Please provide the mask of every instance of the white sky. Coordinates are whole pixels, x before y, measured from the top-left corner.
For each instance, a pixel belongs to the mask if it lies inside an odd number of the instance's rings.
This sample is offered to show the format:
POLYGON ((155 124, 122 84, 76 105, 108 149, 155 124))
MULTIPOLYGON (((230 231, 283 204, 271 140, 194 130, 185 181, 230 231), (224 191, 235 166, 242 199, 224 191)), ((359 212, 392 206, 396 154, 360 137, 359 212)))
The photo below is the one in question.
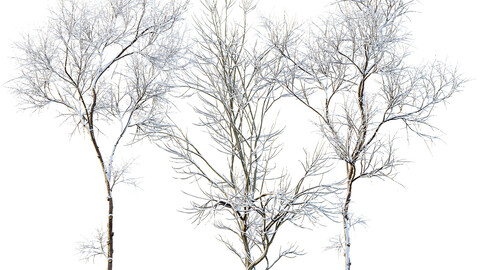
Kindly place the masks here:
MULTIPOLYGON (((480 245, 478 192, 480 188, 478 157, 480 142, 478 138, 480 87, 480 62, 478 29, 480 25, 479 2, 470 0, 423 0, 415 9, 421 12, 412 16, 414 42, 418 57, 446 59, 459 66, 466 76, 473 79, 462 92, 452 99, 447 109, 438 110, 434 122, 445 134, 430 151, 417 139, 404 147, 405 157, 413 162, 402 168, 396 180, 404 184, 406 189, 391 182, 368 180, 356 186, 352 211, 366 218, 369 225, 365 228, 359 227, 353 234, 352 254, 353 270, 410 269, 470 269, 478 264, 480 245)), ((106 206, 105 193, 98 163, 88 141, 79 136, 69 138, 69 127, 56 118, 54 109, 39 114, 17 111, 16 102, 4 83, 14 76, 11 43, 19 38, 19 31, 27 31, 44 22, 48 6, 56 2, 49 0, 16 0, 3 2, 0 8, 0 118, 0 269, 10 270, 31 269, 86 269, 105 269, 102 258, 95 264, 79 262, 75 252, 76 243, 89 236, 106 221, 106 206)), ((115 217, 115 269, 241 269, 240 265, 221 243, 215 239, 216 233, 210 225, 194 226, 187 220, 188 216, 177 211, 190 201, 181 191, 182 184, 171 179, 172 172, 166 155, 157 148, 144 145, 132 150, 142 168, 136 173, 143 177, 142 189, 121 188, 116 194, 115 217)), ((287 238, 296 238, 308 255, 280 262, 276 269, 343 269, 343 258, 332 251, 324 251, 328 231, 320 227, 310 231, 299 232, 294 229, 283 234, 287 238)), ((263 0, 264 7, 275 3, 277 9, 285 8, 302 19, 320 12, 326 1, 302 0, 263 0)), ((340 225, 328 224, 336 230, 340 225)))

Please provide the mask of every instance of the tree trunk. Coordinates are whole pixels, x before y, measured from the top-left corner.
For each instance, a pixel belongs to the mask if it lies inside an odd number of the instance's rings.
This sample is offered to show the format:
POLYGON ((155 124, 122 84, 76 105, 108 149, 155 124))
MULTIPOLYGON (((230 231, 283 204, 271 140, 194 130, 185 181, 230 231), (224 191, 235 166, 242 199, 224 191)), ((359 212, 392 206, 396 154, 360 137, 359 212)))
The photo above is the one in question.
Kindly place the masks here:
POLYGON ((109 210, 108 223, 108 255, 107 260, 108 258, 108 263, 107 270, 112 270, 113 268, 113 235, 114 237, 113 228, 113 200, 111 196, 109 196, 108 199, 109 210))
POLYGON ((241 237, 244 249, 245 254, 245 258, 244 265, 246 270, 251 270, 251 263, 252 265, 250 250, 249 245, 248 247, 247 228, 246 221, 248 217, 248 214, 246 214, 243 219, 241 223, 242 237, 241 237))
POLYGON ((350 254, 350 248, 351 244, 350 239, 350 226, 348 213, 348 209, 351 197, 351 189, 352 185, 349 179, 348 181, 347 196, 344 205, 342 213, 343 218, 344 236, 345 248, 344 252, 345 262, 345 268, 346 270, 350 270, 351 263, 350 254))
MULTIPOLYGON (((107 227, 108 227, 107 231, 108 235, 107 246, 108 247, 107 258, 108 265, 107 266, 107 270, 113 270, 113 234, 114 236, 113 229, 113 208, 112 187, 110 183, 111 164, 109 164, 109 168, 107 169, 101 152, 96 140, 94 132, 93 118, 90 116, 88 118, 89 129, 88 129, 91 141, 93 145, 97 155, 100 165, 102 169, 105 183, 106 187, 108 204, 108 223, 107 227)), ((113 152, 111 157, 113 159, 113 152)), ((92 112, 94 107, 92 106, 92 112)), ((91 112, 90 115, 93 115, 91 112)), ((95 91, 92 92, 95 93, 95 91)))
POLYGON ((350 249, 351 245, 350 236, 350 232, 349 209, 349 205, 351 201, 352 188, 353 180, 355 176, 355 168, 353 165, 347 164, 347 192, 344 204, 342 211, 343 222, 344 232, 344 239, 345 247, 344 251, 345 263, 345 270, 350 270, 351 266, 350 249))

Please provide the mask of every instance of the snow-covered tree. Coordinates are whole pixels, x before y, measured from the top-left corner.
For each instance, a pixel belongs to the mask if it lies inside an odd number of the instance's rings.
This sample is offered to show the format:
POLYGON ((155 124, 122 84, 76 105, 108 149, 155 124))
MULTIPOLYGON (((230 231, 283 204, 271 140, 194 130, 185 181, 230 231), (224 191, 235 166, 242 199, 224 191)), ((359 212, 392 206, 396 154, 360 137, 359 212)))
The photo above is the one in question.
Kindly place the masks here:
MULTIPOLYGON (((328 167, 320 147, 306 156, 302 175, 290 176, 285 169, 277 168, 275 158, 281 151, 278 140, 283 130, 275 127, 275 121, 282 94, 277 78, 285 69, 284 63, 272 47, 262 45, 260 35, 250 30, 249 18, 254 6, 252 1, 224 1, 202 0, 203 14, 196 19, 197 35, 192 48, 192 66, 182 78, 188 87, 191 95, 197 98, 195 110, 201 120, 197 126, 206 131, 207 137, 199 136, 191 138, 181 127, 173 125, 168 134, 170 140, 164 146, 172 155, 175 167, 181 178, 189 179, 199 186, 192 194, 192 207, 188 209, 197 222, 213 221, 215 227, 228 233, 220 238, 227 248, 235 254, 247 270, 258 269, 271 269, 282 257, 291 257, 301 254, 296 245, 276 247, 272 244, 287 223, 302 226, 310 221, 314 223, 323 217, 330 217, 332 210, 327 198, 338 190, 333 186, 322 183, 321 175, 328 167)), ((157 134, 162 137, 164 133, 157 134)))
POLYGON ((406 25, 413 0, 341 0, 334 3, 334 12, 325 20, 311 25, 310 30, 303 30, 299 27, 287 22, 280 23, 266 22, 272 44, 290 63, 291 68, 284 85, 290 94, 312 111, 317 118, 316 124, 330 146, 340 165, 345 166, 345 176, 344 185, 346 189, 341 207, 343 230, 343 240, 336 246, 342 249, 345 259, 345 269, 351 269, 350 246, 350 229, 355 220, 349 211, 354 183, 361 179, 374 177, 394 179, 396 167, 404 162, 395 153, 395 144, 399 138, 399 130, 404 130, 407 137, 414 134, 426 140, 434 140, 438 131, 431 124, 432 111, 461 89, 465 81, 458 73, 456 69, 438 61, 418 65, 408 57, 410 52, 409 35, 406 25))
POLYGON ((128 176, 128 166, 115 160, 119 146, 137 141, 135 135, 145 126, 162 123, 166 106, 166 94, 171 87, 170 82, 171 73, 175 68, 181 46, 177 28, 178 21, 187 7, 184 1, 168 1, 162 4, 155 0, 105 0, 99 1, 61 0, 57 9, 52 12, 47 25, 34 33, 26 35, 24 39, 16 44, 18 51, 19 75, 13 86, 24 108, 38 110, 48 107, 55 108, 63 118, 74 126, 73 133, 80 133, 89 138, 102 170, 108 204, 108 219, 107 228, 99 230, 96 238, 80 245, 80 253, 86 260, 104 255, 108 262, 107 269, 111 270, 113 265, 113 211, 114 207, 113 194, 114 188, 120 184, 135 184, 135 179, 128 176))

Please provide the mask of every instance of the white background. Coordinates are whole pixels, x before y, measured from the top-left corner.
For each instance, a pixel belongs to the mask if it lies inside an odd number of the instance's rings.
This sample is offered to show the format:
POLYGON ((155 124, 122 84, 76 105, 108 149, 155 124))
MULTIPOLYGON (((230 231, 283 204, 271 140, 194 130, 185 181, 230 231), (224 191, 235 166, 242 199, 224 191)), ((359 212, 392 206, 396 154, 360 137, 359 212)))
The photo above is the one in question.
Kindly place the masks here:
MULTIPOLYGON (((397 178, 406 188, 391 182, 367 180, 356 186, 352 211, 367 218, 368 226, 358 228, 354 233, 352 252, 353 269, 475 269, 478 265, 478 255, 480 251, 479 213, 480 167, 479 163, 480 143, 478 132, 480 95, 478 78, 480 74, 479 34, 480 18, 478 1, 464 0, 448 1, 424 0, 414 8, 419 12, 411 16, 416 57, 446 59, 459 67, 466 76, 473 79, 461 93, 451 99, 447 109, 439 108, 434 123, 445 133, 430 151, 420 142, 413 140, 402 148, 403 157, 413 162, 401 168, 397 178)), ((31 269, 105 269, 104 261, 100 259, 95 264, 79 262, 75 249, 77 242, 89 236, 106 222, 106 203, 104 185, 98 163, 88 141, 81 136, 69 137, 70 126, 61 124, 54 109, 39 114, 19 111, 14 98, 5 83, 15 75, 11 45, 15 40, 19 40, 19 33, 30 31, 44 22, 48 13, 47 8, 56 2, 48 0, 16 0, 3 2, 0 7, 0 253, 0 269, 8 270, 31 269)), ((128 150, 138 157, 136 174, 142 176, 142 189, 121 188, 116 195, 115 236, 115 269, 241 269, 240 264, 215 237, 216 233, 209 224, 196 226, 188 221, 188 216, 177 211, 188 205, 189 198, 181 192, 183 183, 173 180, 168 158, 161 150, 146 144, 128 150)), ((343 269, 343 258, 332 251, 323 251, 332 230, 319 227, 309 231, 289 230, 282 235, 287 239, 294 239, 308 253, 304 256, 281 262, 276 269, 343 269)), ((270 8, 274 2, 277 10, 286 9, 302 20, 320 13, 326 1, 303 0, 287 1, 263 0, 260 8, 270 8)))

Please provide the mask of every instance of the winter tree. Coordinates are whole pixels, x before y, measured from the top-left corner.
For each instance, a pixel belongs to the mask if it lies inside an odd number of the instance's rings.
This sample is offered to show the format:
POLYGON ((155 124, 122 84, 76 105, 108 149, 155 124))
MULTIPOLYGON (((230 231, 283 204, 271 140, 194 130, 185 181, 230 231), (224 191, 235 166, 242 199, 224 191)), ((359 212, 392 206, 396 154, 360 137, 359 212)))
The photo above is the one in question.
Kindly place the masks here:
POLYGON ((373 177, 393 180, 397 167, 405 161, 397 156, 395 145, 400 137, 399 130, 404 130, 407 138, 414 134, 427 141, 435 139, 438 133, 430 121, 433 110, 461 89, 465 81, 455 68, 436 60, 429 63, 418 64, 408 57, 410 52, 409 35, 406 26, 413 1, 403 0, 341 0, 334 3, 334 12, 325 20, 311 25, 310 31, 305 31, 290 23, 266 22, 271 41, 281 55, 290 62, 290 71, 284 85, 290 94, 314 113, 317 118, 316 124, 340 165, 345 166, 344 186, 347 192, 342 197, 341 210, 343 229, 343 238, 337 246, 342 250, 345 258, 345 269, 351 269, 351 249, 350 231, 353 224, 357 221, 349 211, 354 185, 358 180, 373 177))
MULTIPOLYGON (((226 247, 236 255, 245 269, 271 269, 282 257, 293 257, 301 254, 296 245, 274 247, 274 241, 284 225, 289 223, 303 227, 307 221, 315 223, 323 217, 330 217, 332 209, 327 198, 337 191, 333 186, 321 182, 321 174, 328 168, 320 147, 307 155, 303 164, 303 175, 291 176, 284 169, 276 168, 276 156, 282 152, 278 141, 283 131, 275 127, 276 107, 282 96, 277 78, 284 70, 284 63, 272 47, 262 45, 258 34, 248 30, 251 26, 248 20, 254 8, 252 1, 224 1, 202 0, 203 12, 195 21, 197 33, 192 50, 192 66, 182 78, 192 96, 198 97, 195 110, 200 119, 198 127, 205 131, 206 138, 199 135, 192 138, 179 125, 173 125, 168 133, 169 141, 164 146, 172 155, 175 167, 181 178, 191 180, 199 188, 191 193, 193 205, 187 210, 196 222, 213 221, 216 228, 226 231, 230 235, 218 237, 226 247)), ((163 137, 166 133, 156 131, 152 125, 151 133, 163 137)))
POLYGON ((109 261, 107 269, 112 270, 114 249, 113 214, 114 205, 113 190, 120 184, 136 185, 135 179, 128 175, 128 164, 123 164, 115 159, 119 148, 126 143, 137 142, 136 133, 145 126, 162 123, 166 106, 166 95, 171 87, 170 82, 171 73, 176 64, 180 47, 177 25, 186 8, 186 3, 181 1, 170 1, 162 4, 154 0, 116 0, 102 1, 60 0, 57 9, 53 11, 46 27, 26 36, 16 46, 20 52, 17 61, 19 65, 19 73, 13 88, 21 100, 24 108, 39 110, 48 107, 55 108, 65 120, 73 125, 73 133, 79 133, 89 138, 102 170, 108 204, 108 221, 106 229, 99 229, 94 240, 81 244, 79 251, 85 260, 89 260, 102 255, 109 261))

